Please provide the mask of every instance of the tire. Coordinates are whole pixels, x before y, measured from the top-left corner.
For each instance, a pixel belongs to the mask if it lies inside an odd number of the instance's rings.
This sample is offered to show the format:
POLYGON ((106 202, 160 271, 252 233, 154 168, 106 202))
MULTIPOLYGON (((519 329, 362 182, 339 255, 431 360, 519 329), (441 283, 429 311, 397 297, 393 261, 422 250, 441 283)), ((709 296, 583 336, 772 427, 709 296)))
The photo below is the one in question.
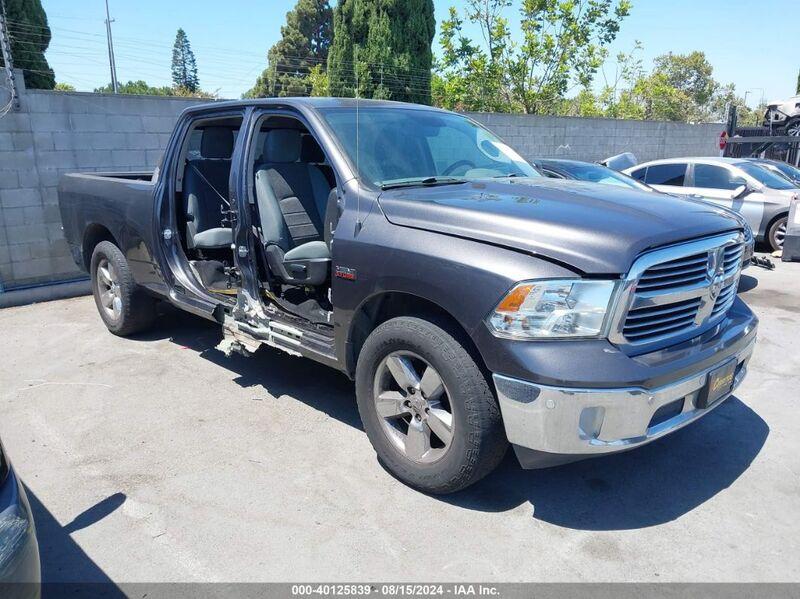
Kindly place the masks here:
POLYGON ((445 325, 414 317, 398 317, 381 324, 366 340, 359 356, 356 369, 356 390, 359 412, 366 432, 381 462, 393 475, 413 488, 432 494, 445 494, 461 490, 487 475, 500 463, 508 447, 498 404, 486 377, 470 354, 445 325), (420 383, 416 392, 403 391, 395 372, 401 364, 411 365, 420 383), (417 450, 421 432, 427 430, 429 444, 423 453, 417 450), (397 416, 385 416, 395 409, 402 413, 397 416), (434 374, 426 372, 431 366, 434 374))
POLYGON ((785 135, 792 136, 800 136, 800 118, 794 117, 788 121, 784 129, 785 135))
POLYGON ((153 324, 156 314, 155 306, 156 300, 148 295, 136 285, 125 257, 116 245, 104 240, 96 246, 91 257, 90 268, 93 294, 98 311, 104 323, 110 332, 119 336, 126 336, 146 330, 153 324))
POLYGON ((788 216, 782 216, 774 221, 770 226, 767 235, 767 239, 770 246, 773 251, 782 249, 787 227, 788 220, 788 216))

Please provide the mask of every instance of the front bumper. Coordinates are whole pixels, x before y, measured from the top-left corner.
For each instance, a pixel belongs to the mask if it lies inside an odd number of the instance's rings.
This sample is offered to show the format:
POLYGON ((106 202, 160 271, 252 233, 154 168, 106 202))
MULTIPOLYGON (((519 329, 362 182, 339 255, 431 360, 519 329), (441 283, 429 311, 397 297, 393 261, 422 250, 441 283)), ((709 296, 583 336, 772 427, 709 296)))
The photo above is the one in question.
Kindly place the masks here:
MULTIPOLYGON (((752 325, 741 331, 736 343, 718 350, 716 359, 712 363, 704 362, 701 369, 685 377, 679 371, 673 379, 653 387, 639 386, 626 386, 606 388, 587 388, 544 385, 497 374, 493 376, 508 439, 514 446, 521 465, 526 468, 541 468, 635 448, 675 431, 706 414, 722 403, 730 394, 726 395, 707 407, 699 407, 699 398, 711 371, 728 361, 737 360, 733 390, 739 385, 746 375, 747 365, 755 346, 756 322, 753 316, 752 325)), ((615 373, 607 373, 612 381, 615 373)))

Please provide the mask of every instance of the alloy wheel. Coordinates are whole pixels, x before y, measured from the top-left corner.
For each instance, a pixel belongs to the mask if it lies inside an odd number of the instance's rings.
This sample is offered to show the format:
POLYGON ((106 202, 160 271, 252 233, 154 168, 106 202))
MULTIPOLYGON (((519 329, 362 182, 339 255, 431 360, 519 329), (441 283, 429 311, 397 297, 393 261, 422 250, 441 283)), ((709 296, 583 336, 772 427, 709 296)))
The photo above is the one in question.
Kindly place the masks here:
POLYGON ((419 463, 431 463, 443 458, 453 441, 454 420, 449 395, 440 375, 426 360, 408 351, 395 351, 382 360, 377 369, 374 382, 374 395, 375 407, 385 434, 397 450, 409 460, 419 463))
POLYGON ((785 238, 787 231, 787 221, 783 221, 776 229, 774 235, 775 242, 779 249, 783 248, 785 238))
POLYGON ((118 320, 122 312, 122 296, 118 276, 116 270, 105 257, 98 263, 96 274, 98 290, 101 305, 108 316, 114 320, 118 320))

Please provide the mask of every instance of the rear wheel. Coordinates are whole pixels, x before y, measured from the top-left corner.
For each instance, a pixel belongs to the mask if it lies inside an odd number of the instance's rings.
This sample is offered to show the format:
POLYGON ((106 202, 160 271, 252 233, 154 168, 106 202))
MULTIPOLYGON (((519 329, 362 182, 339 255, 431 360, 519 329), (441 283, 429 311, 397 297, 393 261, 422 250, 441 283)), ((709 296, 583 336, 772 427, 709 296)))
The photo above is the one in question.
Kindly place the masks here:
POLYGON ((367 339, 359 356, 356 373, 356 388, 359 411, 367 434, 381 461, 390 472, 411 486, 430 493, 450 493, 466 487, 493 471, 505 453, 507 445, 498 405, 485 376, 469 353, 446 328, 421 318, 401 317, 384 322, 367 339))
POLYGON ((155 299, 149 296, 136 285, 124 255, 112 242, 104 241, 96 246, 92 255, 91 265, 92 288, 96 305, 102 319, 109 331, 120 336, 127 336, 144 330, 151 326, 155 318, 155 299))
POLYGON ((768 241, 773 251, 782 249, 787 231, 788 216, 783 216, 772 223, 768 232, 768 241))

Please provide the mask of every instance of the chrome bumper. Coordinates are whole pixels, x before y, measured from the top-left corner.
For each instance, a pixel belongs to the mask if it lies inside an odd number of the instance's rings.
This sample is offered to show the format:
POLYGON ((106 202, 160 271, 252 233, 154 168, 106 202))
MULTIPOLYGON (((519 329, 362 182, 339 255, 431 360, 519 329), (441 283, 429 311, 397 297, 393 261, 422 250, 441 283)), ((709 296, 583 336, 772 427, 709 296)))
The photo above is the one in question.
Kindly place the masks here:
POLYGON ((735 357, 737 364, 733 390, 743 381, 755 344, 754 340, 732 356, 727 356, 717 364, 695 375, 654 389, 634 388, 584 389, 546 386, 498 375, 493 376, 508 439, 514 445, 540 454, 551 455, 552 459, 539 460, 538 464, 525 467, 543 467, 633 448, 647 443, 681 428, 709 412, 724 401, 730 394, 724 396, 708 407, 698 408, 698 399, 710 372, 735 357))

